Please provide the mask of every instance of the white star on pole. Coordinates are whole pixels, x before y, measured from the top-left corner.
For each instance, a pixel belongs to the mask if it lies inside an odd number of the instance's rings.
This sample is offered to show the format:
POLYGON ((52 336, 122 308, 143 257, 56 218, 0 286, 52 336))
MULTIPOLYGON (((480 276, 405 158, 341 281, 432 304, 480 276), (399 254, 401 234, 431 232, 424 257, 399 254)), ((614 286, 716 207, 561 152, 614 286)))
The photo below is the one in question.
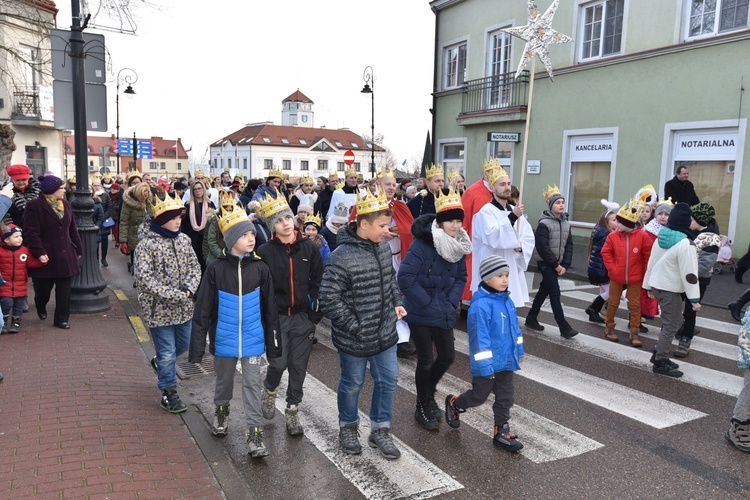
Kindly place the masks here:
POLYGON ((545 13, 540 15, 535 0, 527 0, 528 12, 528 24, 524 26, 503 29, 501 30, 526 41, 525 49, 516 74, 517 79, 535 53, 544 65, 551 80, 553 76, 551 63, 549 58, 548 45, 555 43, 564 43, 571 42, 572 38, 556 31, 551 26, 554 15, 559 4, 559 0, 554 0, 545 13))

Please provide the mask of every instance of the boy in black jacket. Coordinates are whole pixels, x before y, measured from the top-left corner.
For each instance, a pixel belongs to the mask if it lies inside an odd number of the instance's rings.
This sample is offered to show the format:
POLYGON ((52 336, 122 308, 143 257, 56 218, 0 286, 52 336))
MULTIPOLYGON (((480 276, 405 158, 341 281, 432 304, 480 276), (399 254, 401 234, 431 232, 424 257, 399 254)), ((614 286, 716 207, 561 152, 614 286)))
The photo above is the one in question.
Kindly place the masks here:
POLYGON ((321 255, 315 243, 294 228, 294 216, 284 196, 278 196, 274 199, 269 197, 260 201, 261 216, 273 233, 272 239, 259 247, 257 253, 271 270, 279 317, 284 356, 270 360, 263 391, 263 417, 270 420, 274 418, 276 393, 284 370, 290 371, 286 397, 286 425, 288 434, 293 436, 304 434, 298 418, 298 408, 303 396, 303 384, 313 343, 315 328, 321 317, 317 310, 318 296, 323 267, 321 255))

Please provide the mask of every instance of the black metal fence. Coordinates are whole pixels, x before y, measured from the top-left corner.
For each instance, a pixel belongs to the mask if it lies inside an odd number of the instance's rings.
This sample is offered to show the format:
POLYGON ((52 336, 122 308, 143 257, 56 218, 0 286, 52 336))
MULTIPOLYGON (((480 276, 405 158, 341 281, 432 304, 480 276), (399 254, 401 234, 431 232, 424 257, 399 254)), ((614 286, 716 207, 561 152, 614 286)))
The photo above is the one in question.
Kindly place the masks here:
POLYGON ((14 92, 15 101, 13 111, 13 116, 30 117, 40 117, 40 104, 38 88, 34 87, 22 87, 16 89, 14 92))
POLYGON ((487 77, 466 82, 462 91, 462 114, 480 113, 511 108, 517 108, 526 106, 528 101, 529 71, 523 71, 519 77, 515 79, 515 72, 487 77))

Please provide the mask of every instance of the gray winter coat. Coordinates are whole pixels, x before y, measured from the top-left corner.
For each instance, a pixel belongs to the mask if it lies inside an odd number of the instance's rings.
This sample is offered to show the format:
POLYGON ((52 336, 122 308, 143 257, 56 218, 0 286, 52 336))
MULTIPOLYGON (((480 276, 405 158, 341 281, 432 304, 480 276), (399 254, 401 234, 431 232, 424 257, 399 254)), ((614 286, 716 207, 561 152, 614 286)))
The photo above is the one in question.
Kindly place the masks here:
POLYGON ((567 214, 564 214, 562 219, 554 216, 548 211, 544 211, 541 216, 535 234, 535 247, 532 259, 554 268, 559 264, 568 269, 572 262, 573 242, 570 229, 570 224, 567 220, 567 214))
POLYGON ((360 357, 374 356, 397 344, 398 338, 395 326, 397 319, 395 307, 403 305, 392 263, 391 251, 387 242, 375 243, 356 236, 356 223, 352 222, 340 228, 337 236, 338 246, 328 259, 324 272, 319 294, 320 310, 331 322, 332 340, 337 349, 347 354, 360 357))

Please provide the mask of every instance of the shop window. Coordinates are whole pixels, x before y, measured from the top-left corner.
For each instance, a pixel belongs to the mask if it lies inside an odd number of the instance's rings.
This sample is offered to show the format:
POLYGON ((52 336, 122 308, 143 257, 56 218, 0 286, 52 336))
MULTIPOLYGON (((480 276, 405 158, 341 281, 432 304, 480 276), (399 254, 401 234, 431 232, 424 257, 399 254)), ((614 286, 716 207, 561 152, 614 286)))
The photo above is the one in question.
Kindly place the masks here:
POLYGON ((570 191, 567 208, 571 220, 595 224, 605 209, 601 203, 601 199, 609 199, 610 181, 611 162, 571 162, 571 172, 570 191))
POLYGON ((674 165, 674 171, 683 166, 689 168, 689 181, 693 183, 697 195, 701 202, 711 203, 716 212, 715 219, 719 227, 720 234, 727 234, 728 230, 733 187, 735 162, 731 161, 676 161, 674 165))

